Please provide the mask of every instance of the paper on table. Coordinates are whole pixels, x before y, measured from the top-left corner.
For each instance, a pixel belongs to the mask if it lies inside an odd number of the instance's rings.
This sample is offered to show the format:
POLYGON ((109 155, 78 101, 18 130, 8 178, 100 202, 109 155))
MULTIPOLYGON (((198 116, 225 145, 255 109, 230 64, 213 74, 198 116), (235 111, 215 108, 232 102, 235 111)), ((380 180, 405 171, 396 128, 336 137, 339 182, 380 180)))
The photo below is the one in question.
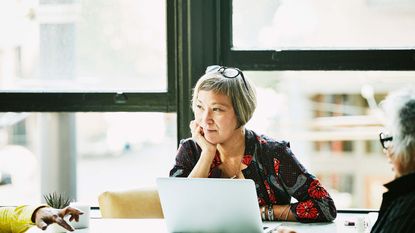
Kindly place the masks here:
POLYGON ((375 223, 378 217, 378 212, 369 212, 368 215, 368 226, 369 232, 375 223))

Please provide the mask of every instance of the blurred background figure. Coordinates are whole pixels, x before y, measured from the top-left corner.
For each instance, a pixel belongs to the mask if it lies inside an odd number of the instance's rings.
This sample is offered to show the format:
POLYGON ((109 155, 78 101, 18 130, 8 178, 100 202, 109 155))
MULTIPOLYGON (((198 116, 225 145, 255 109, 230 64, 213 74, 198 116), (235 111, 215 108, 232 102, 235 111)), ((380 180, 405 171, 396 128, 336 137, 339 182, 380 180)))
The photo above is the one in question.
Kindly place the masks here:
POLYGON ((383 198, 377 221, 372 229, 372 233, 383 232, 413 232, 415 228, 415 187, 414 183, 415 179, 415 88, 411 87, 394 92, 387 96, 381 105, 385 113, 386 121, 386 131, 380 134, 380 142, 386 155, 388 160, 391 164, 395 175, 395 179, 384 186, 389 190, 383 194, 383 198))

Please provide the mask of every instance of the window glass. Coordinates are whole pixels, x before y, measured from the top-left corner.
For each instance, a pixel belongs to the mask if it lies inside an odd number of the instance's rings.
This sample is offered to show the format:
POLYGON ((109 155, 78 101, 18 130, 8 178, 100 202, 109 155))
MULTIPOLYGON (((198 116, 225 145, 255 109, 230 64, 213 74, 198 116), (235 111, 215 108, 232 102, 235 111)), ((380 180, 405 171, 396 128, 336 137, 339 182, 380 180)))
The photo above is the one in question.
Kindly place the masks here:
POLYGON ((415 44, 415 31, 413 27, 415 23, 415 2, 410 0, 345 0, 263 0, 255 1, 255 4, 248 0, 233 1, 233 45, 235 49, 280 49, 311 48, 315 49, 374 48, 412 48, 415 44))
POLYGON ((246 127, 260 133, 264 133, 276 139, 289 141, 293 152, 311 173, 317 176, 330 191, 338 208, 380 208, 382 193, 387 190, 382 185, 393 179, 394 175, 377 137, 383 129, 383 116, 378 104, 389 92, 414 83, 415 72, 392 72, 328 71, 244 71, 245 75, 255 84, 257 90, 258 105, 253 117, 246 127))
POLYGON ((176 142, 176 114, 170 113, 35 113, 10 113, 0 113, 0 205, 14 205, 36 203, 41 202, 41 196, 57 186, 58 176, 69 176, 64 172, 69 171, 75 179, 77 201, 89 203, 94 206, 98 205, 98 195, 105 191, 125 190, 140 187, 155 186, 155 178, 167 176, 174 160, 177 147, 176 142), (70 156, 75 156, 73 167, 67 157, 68 151, 70 156))
POLYGON ((138 91, 167 91, 166 7, 164 0, 147 1, 143 0, 89 0, 67 1, 9 0, 0 2, 0 80, 0 90, 22 90, 85 91, 94 90, 105 91, 109 90, 138 91))

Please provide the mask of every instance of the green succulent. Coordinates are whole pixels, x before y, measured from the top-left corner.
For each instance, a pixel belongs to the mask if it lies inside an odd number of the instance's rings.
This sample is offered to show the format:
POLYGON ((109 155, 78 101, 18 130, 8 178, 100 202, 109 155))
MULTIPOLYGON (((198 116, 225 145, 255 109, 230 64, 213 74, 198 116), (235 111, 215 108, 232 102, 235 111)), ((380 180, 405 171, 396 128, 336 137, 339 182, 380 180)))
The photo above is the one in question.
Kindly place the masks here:
POLYGON ((63 194, 59 194, 55 192, 48 194, 43 196, 45 200, 47 205, 54 208, 59 209, 65 208, 65 207, 69 206, 70 202, 71 202, 71 198, 63 194))

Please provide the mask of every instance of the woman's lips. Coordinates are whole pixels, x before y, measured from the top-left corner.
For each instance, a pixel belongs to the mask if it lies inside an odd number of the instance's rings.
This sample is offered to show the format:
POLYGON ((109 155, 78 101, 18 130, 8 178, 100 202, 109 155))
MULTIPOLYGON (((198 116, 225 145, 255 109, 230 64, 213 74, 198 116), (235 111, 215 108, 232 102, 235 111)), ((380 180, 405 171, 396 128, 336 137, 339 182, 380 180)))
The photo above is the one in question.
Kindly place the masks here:
POLYGON ((211 133, 216 132, 216 130, 206 129, 204 129, 204 132, 207 133, 211 133))

